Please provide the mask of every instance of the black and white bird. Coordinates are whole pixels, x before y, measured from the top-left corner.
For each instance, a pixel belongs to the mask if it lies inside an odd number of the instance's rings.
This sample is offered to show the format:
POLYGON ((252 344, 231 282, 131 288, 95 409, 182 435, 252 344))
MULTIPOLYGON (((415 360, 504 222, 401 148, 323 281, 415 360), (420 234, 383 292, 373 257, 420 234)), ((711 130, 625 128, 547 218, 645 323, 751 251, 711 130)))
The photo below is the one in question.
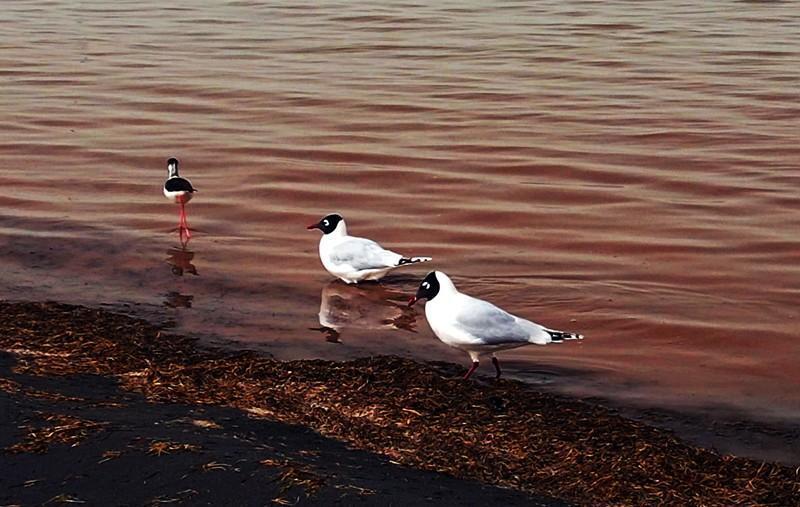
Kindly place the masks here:
POLYGON ((179 176, 178 168, 179 162, 176 158, 170 158, 167 162, 168 176, 163 187, 163 192, 166 198, 175 203, 180 204, 179 231, 180 235, 186 234, 187 238, 191 238, 191 233, 189 227, 185 209, 185 205, 192 199, 193 195, 197 190, 193 187, 190 181, 179 176))
POLYGON ((491 355, 498 379, 502 373, 495 352, 519 347, 531 344, 542 345, 584 338, 579 334, 553 330, 511 314, 490 303, 459 292, 446 274, 438 271, 433 271, 427 275, 408 304, 412 307, 419 299, 427 299, 425 312, 429 325, 437 337, 447 345, 465 351, 472 360, 472 364, 463 379, 468 379, 478 366, 480 356, 491 355))
POLYGON ((307 229, 318 229, 324 232, 319 244, 319 254, 323 265, 328 272, 349 284, 367 280, 378 280, 394 269, 416 263, 430 261, 431 257, 405 257, 392 251, 385 249, 372 240, 348 235, 345 221, 340 214, 334 213, 326 216, 316 223, 308 226, 307 229))

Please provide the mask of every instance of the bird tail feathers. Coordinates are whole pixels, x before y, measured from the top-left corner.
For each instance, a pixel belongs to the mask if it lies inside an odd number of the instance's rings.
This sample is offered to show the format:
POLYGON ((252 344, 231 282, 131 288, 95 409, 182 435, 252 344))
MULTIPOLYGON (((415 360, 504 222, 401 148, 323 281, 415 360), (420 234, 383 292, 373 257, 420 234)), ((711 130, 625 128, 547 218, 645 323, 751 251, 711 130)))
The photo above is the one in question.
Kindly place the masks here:
POLYGON ((561 331, 546 329, 545 328, 545 332, 549 334, 553 343, 560 343, 566 340, 581 340, 584 338, 582 334, 561 331))
POLYGON ((433 259, 430 257, 403 257, 398 261, 398 266, 423 262, 427 262, 433 259))

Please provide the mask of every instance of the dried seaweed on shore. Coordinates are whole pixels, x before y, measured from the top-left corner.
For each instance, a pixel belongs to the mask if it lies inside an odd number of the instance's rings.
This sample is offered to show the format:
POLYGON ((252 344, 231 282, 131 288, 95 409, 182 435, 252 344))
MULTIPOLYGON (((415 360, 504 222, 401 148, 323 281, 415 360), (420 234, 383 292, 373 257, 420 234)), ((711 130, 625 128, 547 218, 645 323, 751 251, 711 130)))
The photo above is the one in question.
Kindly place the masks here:
POLYGON ((281 494, 285 496, 293 487, 302 487, 307 497, 313 497, 325 484, 325 479, 316 472, 311 466, 294 460, 286 459, 278 460, 270 459, 266 459, 259 462, 263 465, 269 467, 276 467, 280 469, 280 473, 278 480, 281 485, 281 494))
POLYGON ((19 453, 45 453, 49 446, 56 443, 73 446, 78 444, 87 438, 91 433, 100 429, 105 424, 62 414, 38 414, 38 419, 42 424, 35 424, 31 421, 20 428, 25 430, 21 441, 6 448, 5 452, 14 454, 19 453))
POLYGON ((19 383, 7 378, 0 377, 0 390, 12 394, 19 392, 22 388, 19 383))
POLYGON ((171 454, 177 452, 197 452, 201 449, 198 445, 168 441, 152 441, 148 447, 148 453, 153 455, 160 456, 166 454, 171 454))
POLYGON ((618 416, 603 408, 538 391, 517 382, 503 381, 487 386, 446 378, 436 368, 405 359, 382 357, 345 362, 313 361, 278 362, 254 353, 201 348, 188 338, 164 335, 145 321, 93 309, 54 304, 0 304, 0 348, 16 353, 18 371, 36 374, 92 373, 117 376, 125 387, 142 393, 152 400, 227 405, 273 419, 310 426, 321 433, 387 456, 393 461, 494 484, 590 504, 792 505, 800 503, 800 483, 797 472, 789 467, 726 456, 686 444, 668 433, 618 416))
POLYGON ((17 382, 8 378, 0 377, 0 390, 12 394, 14 394, 22 391, 26 396, 30 397, 50 400, 55 401, 82 402, 86 400, 78 397, 64 395, 64 394, 39 390, 30 387, 24 388, 17 382))

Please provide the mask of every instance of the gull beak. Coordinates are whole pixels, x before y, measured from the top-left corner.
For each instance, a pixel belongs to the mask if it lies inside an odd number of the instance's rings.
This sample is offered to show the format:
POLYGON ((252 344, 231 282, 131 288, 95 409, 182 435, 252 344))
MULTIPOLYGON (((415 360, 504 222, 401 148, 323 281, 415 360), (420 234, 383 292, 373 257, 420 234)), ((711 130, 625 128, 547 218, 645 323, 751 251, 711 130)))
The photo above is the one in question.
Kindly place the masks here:
POLYGON ((418 300, 419 299, 415 296, 413 296, 409 299, 408 303, 408 307, 412 307, 418 300))
POLYGON ((319 224, 317 223, 313 224, 312 224, 306 227, 307 230, 320 229, 319 224))

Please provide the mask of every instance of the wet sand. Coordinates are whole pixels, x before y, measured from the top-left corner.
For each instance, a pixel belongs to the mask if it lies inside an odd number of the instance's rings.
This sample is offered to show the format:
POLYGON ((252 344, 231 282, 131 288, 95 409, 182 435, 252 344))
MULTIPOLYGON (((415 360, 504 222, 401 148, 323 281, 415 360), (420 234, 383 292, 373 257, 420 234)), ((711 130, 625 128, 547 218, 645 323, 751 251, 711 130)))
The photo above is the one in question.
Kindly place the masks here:
MULTIPOLYGON (((342 502, 376 494, 377 502, 398 489, 393 463, 513 490, 500 491, 469 482, 459 494, 475 494, 488 501, 531 502, 554 498, 581 504, 647 504, 658 503, 723 505, 746 503, 785 505, 800 502, 800 481, 795 468, 718 454, 689 445, 666 432, 620 416, 600 406, 541 392, 516 381, 464 382, 457 377, 463 370, 451 364, 427 365, 400 358, 382 357, 345 362, 313 361, 278 362, 256 353, 199 347, 195 340, 169 334, 142 320, 100 310, 50 303, 0 304, 2 379, 4 426, 18 425, 15 432, 4 432, 4 462, 17 472, 0 480, 9 481, 8 498, 42 499, 51 493, 62 498, 102 498, 104 478, 98 471, 131 463, 147 464, 153 489, 139 487, 136 498, 194 502, 219 498, 220 488, 252 481, 265 497, 306 495, 309 502, 334 500, 340 495, 353 495, 342 502), (78 469, 61 480, 66 462, 79 456, 78 469), (383 456, 347 450, 329 438, 383 456), (209 483, 200 475, 216 475, 218 483, 209 483), (369 473, 361 474, 359 466, 371 466, 369 473), (318 434, 287 424, 307 426, 318 434)), ((463 483, 404 468, 398 477, 421 480, 404 492, 410 500, 446 495, 463 483)))
POLYGON ((53 377, 13 374, 14 359, 11 354, 0 353, 0 448, 5 450, 0 456, 0 502, 4 505, 40 505, 50 503, 84 503, 90 505, 354 505, 419 504, 437 502, 557 506, 562 502, 394 464, 388 458, 348 447, 345 443, 326 438, 305 427, 251 417, 240 410, 204 405, 147 402, 141 395, 122 390, 113 378, 85 374, 53 377))

